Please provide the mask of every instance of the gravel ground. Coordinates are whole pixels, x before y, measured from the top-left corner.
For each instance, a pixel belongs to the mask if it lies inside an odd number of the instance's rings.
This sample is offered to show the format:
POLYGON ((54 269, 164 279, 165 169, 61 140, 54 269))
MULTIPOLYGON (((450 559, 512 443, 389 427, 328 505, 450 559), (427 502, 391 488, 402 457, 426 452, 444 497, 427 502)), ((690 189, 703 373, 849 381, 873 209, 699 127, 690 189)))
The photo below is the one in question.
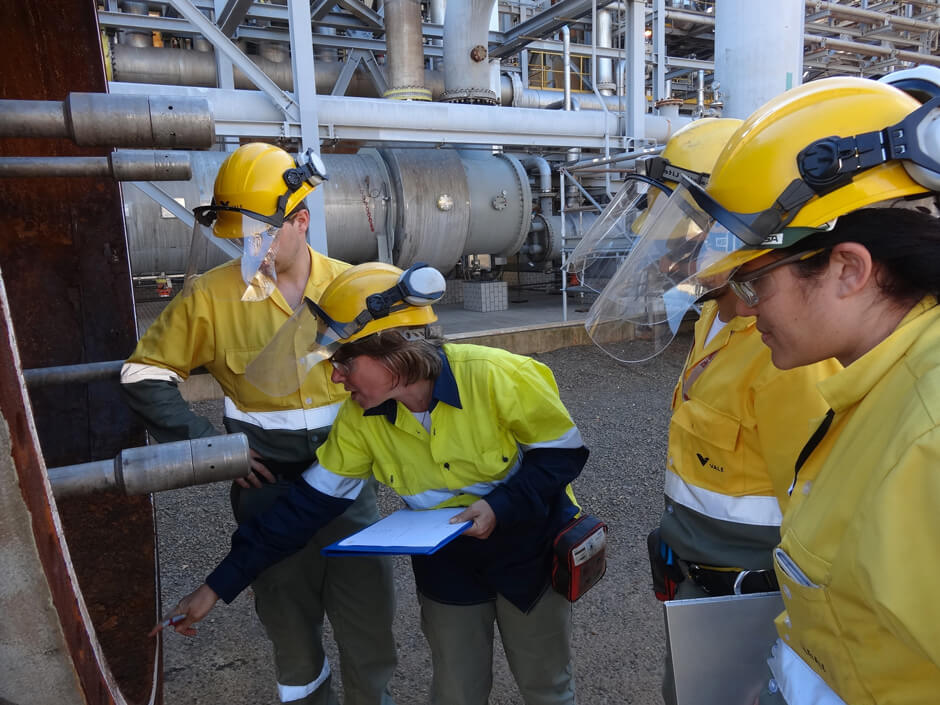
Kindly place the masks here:
MULTIPOLYGON (((620 366, 595 347, 575 347, 535 356, 553 369, 562 395, 592 454, 574 489, 582 507, 606 521, 610 529, 608 568, 605 578, 573 607, 576 686, 581 705, 612 703, 658 705, 663 654, 662 611, 651 590, 644 538, 657 521, 662 505, 663 466, 669 400, 689 343, 688 339, 672 344, 664 354, 643 365, 620 366)), ((220 605, 200 627, 200 634, 192 640, 170 633, 165 638, 165 701, 167 705, 226 704, 274 705, 277 701, 269 644, 254 613, 249 590, 228 606, 220 605)), ((160 494, 157 500, 163 602, 169 606, 197 585, 225 553, 234 524, 229 507, 228 486, 219 484, 160 494)), ((426 704, 430 665, 429 653, 419 627, 412 576, 407 559, 399 558, 396 569, 398 606, 395 628, 400 663, 391 687, 398 705, 426 704)), ((522 702, 501 652, 497 652, 490 705, 509 705, 522 702)), ((220 423, 222 402, 203 402, 196 409, 220 423)), ((398 498, 386 493, 381 496, 382 510, 390 511, 401 506, 398 498)), ((338 663, 329 633, 326 639, 332 664, 338 663)))

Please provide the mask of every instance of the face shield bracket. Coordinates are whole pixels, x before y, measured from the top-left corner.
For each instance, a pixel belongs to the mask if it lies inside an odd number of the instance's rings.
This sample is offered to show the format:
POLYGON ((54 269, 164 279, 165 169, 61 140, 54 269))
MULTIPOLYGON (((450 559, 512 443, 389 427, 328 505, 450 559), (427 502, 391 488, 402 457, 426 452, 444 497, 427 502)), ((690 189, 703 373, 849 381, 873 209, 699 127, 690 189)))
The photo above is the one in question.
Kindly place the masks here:
POLYGON ((931 154, 923 148, 920 126, 936 120, 938 115, 930 115, 935 111, 940 111, 940 97, 936 97, 926 103, 896 124, 883 129, 848 137, 832 136, 815 141, 798 154, 797 159, 800 174, 809 186, 819 195, 828 193, 850 182, 855 174, 890 161, 902 160, 911 162, 927 170, 940 173, 940 154, 931 154))
POLYGON ((636 159, 636 169, 639 174, 653 180, 654 185, 664 188, 668 195, 672 191, 663 185, 664 181, 680 182, 683 175, 697 184, 704 187, 709 179, 709 174, 685 169, 671 164, 668 159, 658 155, 657 156, 641 157, 636 159))

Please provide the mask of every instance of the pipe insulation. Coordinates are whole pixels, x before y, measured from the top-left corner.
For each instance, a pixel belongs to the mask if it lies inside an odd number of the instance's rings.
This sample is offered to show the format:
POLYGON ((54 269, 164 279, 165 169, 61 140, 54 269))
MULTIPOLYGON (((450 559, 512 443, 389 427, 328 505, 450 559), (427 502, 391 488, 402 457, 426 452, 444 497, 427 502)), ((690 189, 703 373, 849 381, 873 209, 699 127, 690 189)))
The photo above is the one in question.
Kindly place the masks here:
POLYGON ((57 499, 106 491, 117 491, 129 495, 137 495, 220 481, 229 481, 247 475, 251 469, 247 437, 242 433, 211 437, 125 449, 112 460, 105 460, 48 469, 48 476, 54 494, 57 499))
MULTIPOLYGON (((525 169, 517 157, 478 150, 363 149, 353 155, 322 155, 330 179, 323 184, 328 255, 350 262, 385 260, 405 268, 419 259, 448 272, 463 255, 481 253, 513 255, 525 241, 531 220, 532 194, 525 169)), ((133 274, 141 275, 159 272, 179 273, 185 270, 192 231, 137 189, 124 189, 127 232, 133 274)), ((170 197, 181 200, 187 209, 210 202, 216 172, 228 154, 221 152, 191 152, 193 180, 162 183, 161 187, 170 197)), ((216 252, 210 266, 226 261, 226 255, 216 252)))
POLYGON ((32 177, 47 178, 52 176, 95 177, 111 177, 118 181, 177 181, 191 178, 191 170, 188 155, 177 152, 157 152, 142 150, 119 150, 102 157, 0 157, 0 177, 32 177))
POLYGON ((388 88, 383 97, 398 100, 431 101, 431 94, 424 84, 424 62, 421 9, 418 0, 386 0, 384 7, 384 17, 386 33, 387 61, 387 76, 388 88))
POLYGON ((446 102, 456 102, 492 105, 497 102, 497 96, 490 86, 490 67, 488 49, 488 37, 489 23, 496 0, 465 0, 461 2, 451 2, 446 10, 443 32, 445 90, 442 100, 446 102))
POLYGON ((35 138, 67 138, 82 146, 194 149, 206 149, 212 146, 215 136, 213 119, 206 100, 198 97, 121 95, 98 93, 70 93, 65 101, 36 101, 0 100, 0 137, 35 138))

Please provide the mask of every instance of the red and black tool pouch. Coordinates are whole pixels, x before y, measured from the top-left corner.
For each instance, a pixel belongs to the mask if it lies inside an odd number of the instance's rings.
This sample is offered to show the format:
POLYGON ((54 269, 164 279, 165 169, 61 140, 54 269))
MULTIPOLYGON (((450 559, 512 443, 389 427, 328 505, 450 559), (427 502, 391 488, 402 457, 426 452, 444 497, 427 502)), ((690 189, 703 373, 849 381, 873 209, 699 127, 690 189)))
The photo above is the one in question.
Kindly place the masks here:
POLYGON ((606 570, 606 552, 608 528, 604 522, 589 514, 582 514, 567 524, 557 536, 553 544, 552 584, 555 590, 566 597, 571 602, 575 602, 603 577, 606 570))
POLYGON ((662 541, 659 528, 658 527, 648 535, 647 540, 654 592, 658 600, 665 601, 674 599, 679 584, 684 580, 684 576, 678 564, 678 560, 670 547, 662 541))

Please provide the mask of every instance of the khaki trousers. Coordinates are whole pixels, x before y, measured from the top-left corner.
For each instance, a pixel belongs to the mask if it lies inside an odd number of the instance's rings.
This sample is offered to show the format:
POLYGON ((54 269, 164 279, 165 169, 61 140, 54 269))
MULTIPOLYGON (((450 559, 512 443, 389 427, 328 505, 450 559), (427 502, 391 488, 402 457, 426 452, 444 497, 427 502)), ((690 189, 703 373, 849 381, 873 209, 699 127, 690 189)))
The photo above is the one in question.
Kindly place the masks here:
MULTIPOLYGON (((395 705, 387 689, 397 663, 392 624, 395 609, 393 565, 389 557, 323 557, 320 549, 378 520, 374 481, 369 481, 350 509, 318 532, 304 549, 266 570, 252 585, 257 613, 273 646, 280 700, 295 705, 336 705, 338 701, 331 684, 332 671, 321 646, 324 614, 330 619, 339 652, 345 705, 395 705)), ((236 519, 242 521, 267 508, 291 485, 289 480, 237 492, 236 519)))
POLYGON ((494 624, 498 626, 510 669, 526 705, 574 705, 576 701, 570 649, 571 627, 571 603, 549 587, 529 613, 524 613, 501 596, 482 604, 466 606, 442 604, 419 595, 422 629, 430 645, 433 669, 431 695, 431 705, 486 705, 492 684, 494 624))

